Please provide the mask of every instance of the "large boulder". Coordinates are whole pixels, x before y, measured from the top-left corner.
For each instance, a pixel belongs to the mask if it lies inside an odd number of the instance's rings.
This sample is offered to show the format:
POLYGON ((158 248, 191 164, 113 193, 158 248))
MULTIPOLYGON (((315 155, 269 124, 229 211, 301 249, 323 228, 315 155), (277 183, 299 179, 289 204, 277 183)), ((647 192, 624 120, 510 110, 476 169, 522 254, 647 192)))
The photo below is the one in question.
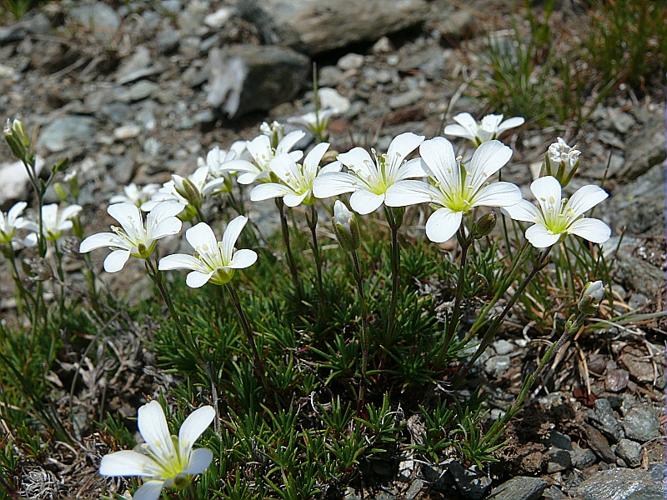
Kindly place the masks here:
POLYGON ((238 7, 240 14, 256 25, 267 43, 287 45, 305 53, 315 54, 342 47, 365 40, 374 41, 388 33, 397 31, 419 23, 425 20, 429 11, 428 5, 422 0, 394 0, 390 2, 386 0, 331 0, 324 2, 320 0, 239 0, 238 7))

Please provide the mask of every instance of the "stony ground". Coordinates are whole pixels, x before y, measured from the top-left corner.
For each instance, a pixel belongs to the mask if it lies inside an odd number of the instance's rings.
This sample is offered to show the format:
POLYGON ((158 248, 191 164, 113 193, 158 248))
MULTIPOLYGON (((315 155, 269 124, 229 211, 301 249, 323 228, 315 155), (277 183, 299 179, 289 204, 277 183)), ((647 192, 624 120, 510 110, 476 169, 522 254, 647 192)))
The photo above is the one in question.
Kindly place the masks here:
MULTIPOLYGON (((171 173, 188 173, 212 145, 228 146, 236 138, 252 138, 263 119, 287 120, 312 109, 311 64, 317 62, 320 86, 335 88, 351 105, 331 123, 331 143, 340 151, 354 144, 376 144, 382 150, 396 134, 408 130, 430 136, 438 134, 443 122, 461 110, 477 114, 490 110, 473 97, 480 68, 478 52, 490 30, 503 29, 510 3, 401 0, 390 10, 382 0, 328 2, 331 9, 355 14, 329 19, 330 11, 306 5, 291 12, 288 1, 240 2, 149 0, 123 3, 53 2, 20 22, 0 27, 0 116, 21 115, 30 127, 38 127, 38 153, 47 161, 66 156, 72 159, 81 179, 90 228, 105 225, 105 200, 129 183, 164 182, 171 173)), ((532 404, 510 430, 510 443, 501 462, 484 471, 465 469, 455 461, 436 464, 407 463, 405 477, 372 493, 379 498, 585 498, 589 499, 662 498, 664 353, 664 329, 653 321, 635 326, 611 327, 592 338, 578 339, 568 358, 559 361, 555 377, 536 393, 532 404)), ((615 236, 604 248, 615 263, 616 295, 631 310, 646 313, 663 310, 665 261, 664 214, 665 106, 659 95, 640 98, 621 90, 598 106, 580 130, 539 129, 530 122, 513 140, 517 152, 508 175, 526 187, 532 167, 558 134, 576 141, 586 160, 578 182, 596 179, 612 194, 602 216, 611 223, 615 236)), ((498 412, 510 402, 536 343, 526 331, 516 330, 494 344, 493 352, 480 361, 480 378, 498 412)), ((3 207, 26 195, 25 181, 3 144, 0 148, 0 203, 3 207)), ((273 229, 259 209, 254 218, 265 232, 273 229)), ((26 473, 25 496, 39 496, 31 487, 33 479, 26 473)), ((2 296, 7 298, 11 283, 2 280, 2 296)), ((88 467, 87 477, 95 483, 94 468, 88 467)), ((565 4, 562 16, 574 16, 565 4)), ((362 493, 349 490, 349 499, 362 493)))

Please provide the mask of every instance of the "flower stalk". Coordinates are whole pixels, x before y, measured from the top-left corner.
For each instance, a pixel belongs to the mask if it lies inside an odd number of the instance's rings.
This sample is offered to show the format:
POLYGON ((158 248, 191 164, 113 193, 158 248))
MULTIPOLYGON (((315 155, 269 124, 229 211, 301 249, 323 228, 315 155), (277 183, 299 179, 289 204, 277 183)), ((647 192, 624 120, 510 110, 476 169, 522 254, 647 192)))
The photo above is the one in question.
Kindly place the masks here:
POLYGON ((367 381, 367 371, 369 352, 369 336, 368 313, 364 289, 364 283, 357 252, 355 249, 350 252, 353 265, 353 271, 361 308, 362 319, 361 326, 362 365, 361 368, 361 378, 358 395, 357 409, 359 410, 363 407, 365 400, 365 396, 367 381))
POLYGON ((291 247, 288 222, 285 211, 285 206, 283 200, 280 198, 276 198, 275 203, 279 211, 283 241, 285 246, 286 257, 288 265, 297 296, 300 302, 303 300, 304 294, 302 285, 298 274, 298 270, 293 256, 291 247))
POLYGON ((396 313, 398 294, 400 283, 400 249, 398 237, 398 231, 402 222, 402 213, 397 209, 392 209, 385 206, 385 213, 391 232, 391 262, 392 284, 390 303, 387 322, 387 336, 391 339, 395 331, 396 313))
POLYGON ((323 312, 325 300, 324 294, 322 274, 322 262, 320 248, 318 243, 317 234, 318 213, 314 203, 310 205, 309 210, 306 215, 307 221, 311 234, 311 244, 315 261, 317 282, 319 301, 319 306, 320 312, 323 312))

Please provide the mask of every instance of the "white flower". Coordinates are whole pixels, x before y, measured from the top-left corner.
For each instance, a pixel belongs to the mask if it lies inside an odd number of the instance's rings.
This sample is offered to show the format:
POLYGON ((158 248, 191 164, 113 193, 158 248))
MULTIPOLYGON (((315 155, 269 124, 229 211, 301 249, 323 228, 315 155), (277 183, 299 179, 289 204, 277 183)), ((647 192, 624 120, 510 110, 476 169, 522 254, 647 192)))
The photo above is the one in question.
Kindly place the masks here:
POLYGON ((99 472, 104 476, 122 477, 127 476, 140 476, 145 482, 133 495, 133 500, 157 500, 160 496, 162 488, 185 486, 190 480, 190 476, 203 473, 212 461, 213 453, 207 448, 193 449, 194 443, 213 421, 216 414, 212 406, 204 406, 191 413, 182 424, 177 437, 171 435, 163 410, 158 401, 153 401, 140 407, 138 411, 138 429, 145 442, 140 446, 139 451, 125 450, 105 455, 102 459, 99 472))
POLYGON ((574 193, 570 199, 563 199, 560 183, 553 176, 548 176, 533 181, 530 188, 539 204, 539 208, 526 200, 522 200, 515 205, 504 208, 512 219, 534 223, 526 231, 525 236, 533 246, 539 248, 546 248, 556 243, 567 234, 574 234, 594 243, 603 243, 609 239, 611 232, 610 228, 599 219, 582 217, 583 214, 607 198, 608 194, 598 186, 592 185, 583 186, 574 193))
POLYGON ((289 119, 290 123, 295 123, 303 125, 309 128, 313 128, 327 124, 330 118, 345 113, 350 107, 350 101, 345 97, 339 94, 335 89, 325 87, 318 90, 319 109, 318 114, 314 111, 289 119))
POLYGON ((329 146, 329 143, 320 143, 307 154, 302 164, 298 164, 287 154, 278 155, 270 162, 270 168, 279 180, 279 183, 270 182, 257 185, 253 189, 250 194, 251 201, 259 201, 278 197, 282 197, 286 206, 295 207, 303 203, 309 204, 312 200, 312 191, 314 181, 318 175, 328 172, 338 172, 342 166, 339 162, 334 162, 317 170, 322 158, 329 146))
POLYGON ((334 204, 334 209, 333 228, 340 245, 345 249, 349 251, 355 251, 360 245, 360 238, 359 229, 355 214, 349 210, 345 204, 337 199, 334 204))
POLYGON ((410 133, 403 133, 394 138, 390 144, 387 154, 378 155, 372 150, 374 159, 362 147, 356 147, 346 153, 338 155, 338 160, 348 168, 349 172, 331 172, 323 174, 317 177, 314 183, 313 192, 316 198, 325 198, 351 192, 350 204, 353 210, 362 215, 373 212, 382 205, 385 200, 385 194, 390 186, 397 182, 405 179, 421 177, 425 175, 418 158, 407 162, 406 157, 412 153, 423 141, 425 137, 410 133))
POLYGON ((431 203, 438 207, 430 216, 426 224, 426 235, 433 242, 443 242, 454 236, 461 224, 463 215, 478 206, 501 207, 513 205, 521 199, 520 189, 515 185, 507 182, 496 182, 486 185, 487 179, 505 165, 512 155, 512 149, 495 140, 485 143, 476 149, 469 163, 464 164, 456 157, 451 143, 446 138, 438 137, 422 143, 420 147, 421 158, 433 184, 421 181, 409 180, 398 182, 387 191, 387 206, 404 206, 421 203, 431 203))
POLYGON ((119 203, 109 206, 107 212, 120 223, 121 227, 111 226, 112 232, 104 232, 91 235, 82 241, 79 252, 86 253, 95 249, 107 247, 113 250, 106 258, 104 262, 104 269, 110 273, 121 271, 130 256, 142 259, 148 259, 155 248, 157 240, 176 234, 181 230, 182 223, 176 216, 183 210, 183 205, 174 201, 158 203, 147 215, 145 225, 142 217, 142 213, 136 205, 129 203, 119 203))
POLYGON ((251 157, 251 161, 242 159, 230 161, 225 164, 225 168, 229 171, 236 171, 240 174, 237 179, 240 184, 250 184, 258 180, 263 181, 270 177, 270 166, 271 162, 275 157, 286 153, 294 162, 298 162, 303 156, 303 151, 290 151, 306 134, 302 131, 293 131, 282 138, 274 149, 272 146, 271 139, 266 135, 261 135, 246 143, 246 147, 248 152, 251 157))
POLYGON ((458 137, 462 137, 472 141, 475 145, 479 145, 487 141, 498 138, 505 131, 522 125, 525 121, 523 117, 514 117, 503 121, 503 114, 495 115, 493 114, 485 116, 479 124, 469 113, 461 113, 452 118, 458 123, 447 125, 444 130, 444 134, 458 137))
POLYGON ((257 259, 257 254, 252 250, 247 249, 235 250, 235 244, 248 219, 243 216, 238 216, 228 224, 223 234, 222 241, 218 242, 212 229, 205 223, 201 222, 186 231, 186 240, 195 251, 195 255, 181 254, 174 254, 162 258, 159 263, 159 270, 187 269, 192 271, 187 275, 186 284, 192 288, 198 288, 210 281, 215 284, 222 285, 230 281, 233 275, 234 270, 246 268, 254 264, 257 259))
POLYGON ((214 178, 223 177, 231 172, 224 165, 234 160, 243 159, 244 153, 246 153, 246 141, 235 141, 228 150, 221 149, 220 147, 216 146, 209 151, 205 159, 201 158, 198 159, 198 166, 200 167, 205 166, 209 168, 209 175, 214 178))
POLYGON ((32 226, 30 222, 22 217, 20 217, 27 205, 26 202, 18 202, 11 207, 7 213, 0 212, 0 244, 29 244, 32 240, 20 240, 16 239, 16 232, 18 229, 29 228, 32 226))
POLYGON ((141 209, 145 211, 150 211, 159 203, 167 201, 176 201, 183 205, 191 205, 199 207, 204 199, 218 190, 224 183, 224 179, 218 178, 207 181, 210 169, 206 166, 196 168, 196 171, 187 177, 183 177, 179 175, 173 174, 172 179, 164 184, 152 197, 150 201, 142 204, 141 209))
MULTIPOLYGON (((80 205, 70 205, 60 210, 58 204, 43 205, 41 212, 42 218, 42 227, 45 238, 52 241, 58 240, 64 232, 71 230, 73 226, 71 219, 78 215, 82 208, 80 205)), ((35 232, 39 232, 39 226, 37 222, 29 221, 24 224, 25 228, 35 232)))
POLYGON ((110 204, 121 203, 131 203, 140 207, 141 205, 150 200, 153 195, 158 191, 159 187, 157 184, 147 184, 140 188, 135 183, 131 183, 123 188, 123 193, 115 195, 110 199, 110 204))
POLYGON ((556 142, 550 145, 548 149, 548 155, 549 159, 553 164, 558 165, 562 163, 564 164, 566 168, 572 169, 576 164, 581 153, 580 151, 575 149, 577 146, 570 147, 562 138, 558 137, 556 142))
POLYGON ((262 122, 260 126, 260 133, 270 138, 275 140, 275 143, 279 143, 282 139, 284 135, 284 127, 280 122, 274 121, 270 123, 266 122, 262 122))

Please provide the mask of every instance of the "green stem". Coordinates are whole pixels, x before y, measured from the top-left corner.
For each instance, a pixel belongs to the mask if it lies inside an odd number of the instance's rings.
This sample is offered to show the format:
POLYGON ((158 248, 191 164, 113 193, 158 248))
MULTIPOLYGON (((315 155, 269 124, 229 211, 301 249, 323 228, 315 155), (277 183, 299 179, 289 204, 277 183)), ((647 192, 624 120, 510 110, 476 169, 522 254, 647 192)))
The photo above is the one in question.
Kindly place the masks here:
POLYGON ((462 226, 457 235, 461 248, 461 254, 455 300, 450 320, 447 325, 447 330, 444 342, 443 352, 447 353, 450 344, 460 320, 460 311, 463 294, 465 280, 467 267, 467 258, 468 250, 472 240, 465 235, 465 230, 462 226))
POLYGON ((292 253, 289 234, 289 230, 287 218, 285 213, 284 204, 281 198, 276 198, 275 203, 279 210, 283 240, 285 246, 287 262, 289 267, 293 283, 300 303, 303 299, 304 295, 302 285, 299 278, 296 264, 292 253))
MULTIPOLYGON (((23 315, 24 307, 29 308, 27 297, 27 293, 20 276, 16 262, 16 255, 11 242, 7 244, 8 249, 6 255, 11 267, 17 293, 17 311, 19 316, 23 315)), ((29 314, 32 324, 32 317, 30 313, 29 314)))
POLYGON ((400 281, 400 248, 398 238, 398 231, 400 224, 396 220, 390 208, 385 207, 385 213, 391 232, 391 261, 392 285, 390 303, 387 324, 387 338, 392 340, 395 327, 395 321, 397 304, 400 281))
POLYGON ((238 316, 239 323, 246 337, 248 344, 251 349, 254 361, 254 369, 256 374, 260 380, 267 394, 271 391, 265 375, 265 369, 263 361, 257 349, 252 328, 248 319, 241 305, 240 300, 236 291, 230 284, 225 285, 233 303, 238 316))
POLYGON ((361 378, 358 396, 358 409, 362 409, 365 399, 365 390, 367 383, 367 370, 369 350, 369 339, 368 314, 364 290, 363 278, 361 272, 361 268, 356 250, 352 250, 351 254, 356 285, 361 307, 362 319, 361 333, 362 357, 361 378))
POLYGON ((310 212, 307 219, 311 234, 311 243, 316 267, 317 283, 318 288, 320 312, 323 310, 325 302, 322 275, 322 268, 321 255, 317 237, 317 228, 318 216, 316 206, 315 208, 314 202, 310 207, 310 212))

